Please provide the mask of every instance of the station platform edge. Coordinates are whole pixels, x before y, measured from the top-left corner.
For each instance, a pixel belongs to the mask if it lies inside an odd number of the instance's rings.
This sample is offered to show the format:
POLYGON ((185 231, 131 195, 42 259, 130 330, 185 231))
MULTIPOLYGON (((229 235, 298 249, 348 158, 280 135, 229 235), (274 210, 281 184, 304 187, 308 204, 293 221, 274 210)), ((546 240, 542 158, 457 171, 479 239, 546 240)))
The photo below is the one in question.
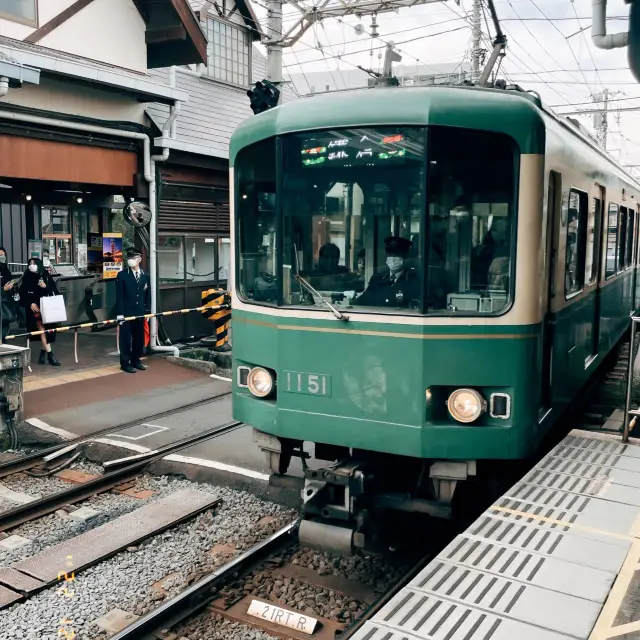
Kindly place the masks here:
POLYGON ((640 441, 622 445, 619 435, 574 430, 463 533, 452 542, 353 636, 358 640, 410 640, 416 638, 434 640, 583 640, 640 639, 640 441))

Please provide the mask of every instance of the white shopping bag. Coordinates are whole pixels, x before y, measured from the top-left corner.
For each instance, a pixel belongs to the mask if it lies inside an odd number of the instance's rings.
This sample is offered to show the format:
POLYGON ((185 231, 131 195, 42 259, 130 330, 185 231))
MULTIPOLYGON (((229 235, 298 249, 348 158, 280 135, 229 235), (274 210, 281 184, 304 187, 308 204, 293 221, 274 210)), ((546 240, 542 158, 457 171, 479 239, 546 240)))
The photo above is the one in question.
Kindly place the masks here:
POLYGON ((64 299, 63 295, 55 295, 57 296, 42 297, 40 301, 40 307, 43 324, 51 324, 65 322, 67 321, 67 317, 64 299))

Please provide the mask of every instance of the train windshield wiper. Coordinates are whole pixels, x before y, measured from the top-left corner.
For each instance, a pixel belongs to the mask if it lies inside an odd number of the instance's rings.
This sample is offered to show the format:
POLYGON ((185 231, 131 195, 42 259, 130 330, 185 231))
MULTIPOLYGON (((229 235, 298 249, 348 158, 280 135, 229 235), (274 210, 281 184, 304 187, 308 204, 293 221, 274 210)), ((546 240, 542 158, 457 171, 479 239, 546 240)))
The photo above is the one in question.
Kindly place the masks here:
POLYGON ((309 291, 317 298, 321 300, 331 311, 336 318, 342 321, 347 322, 349 321, 349 317, 346 316, 339 311, 330 303, 310 284, 301 276, 297 273, 295 277, 301 285, 305 287, 309 291))

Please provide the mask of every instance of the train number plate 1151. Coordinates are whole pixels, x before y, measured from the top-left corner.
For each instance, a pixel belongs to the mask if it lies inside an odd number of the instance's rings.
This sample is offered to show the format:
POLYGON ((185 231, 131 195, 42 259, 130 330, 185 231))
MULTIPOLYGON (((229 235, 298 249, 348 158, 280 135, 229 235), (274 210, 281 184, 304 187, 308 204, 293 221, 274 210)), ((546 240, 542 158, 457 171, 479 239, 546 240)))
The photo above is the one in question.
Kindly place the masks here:
POLYGON ((279 607, 274 604, 269 604, 265 602, 256 600, 252 600, 248 610, 249 615, 271 623, 284 626, 288 628, 296 630, 309 635, 312 635, 317 624, 317 620, 307 615, 279 607))
POLYGON ((331 396, 331 376, 323 374, 317 374, 289 371, 283 371, 279 378, 279 388, 285 392, 305 394, 319 396, 331 396))

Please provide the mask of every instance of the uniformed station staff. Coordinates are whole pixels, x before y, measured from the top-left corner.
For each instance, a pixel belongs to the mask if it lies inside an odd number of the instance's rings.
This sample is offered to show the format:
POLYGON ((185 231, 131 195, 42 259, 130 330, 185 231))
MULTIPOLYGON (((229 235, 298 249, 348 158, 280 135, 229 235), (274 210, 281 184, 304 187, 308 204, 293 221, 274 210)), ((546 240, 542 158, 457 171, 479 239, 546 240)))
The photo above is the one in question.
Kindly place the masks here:
POLYGON ((144 351, 144 319, 140 318, 132 321, 124 322, 124 317, 145 315, 150 312, 151 302, 150 277, 139 268, 142 257, 140 252, 131 247, 126 250, 127 267, 118 273, 116 280, 116 301, 117 319, 120 326, 120 339, 119 344, 121 369, 126 372, 135 374, 137 370, 145 370, 146 366, 142 364, 140 359, 144 351))
POLYGON ((396 236, 391 236, 384 240, 386 252, 386 262, 387 270, 381 273, 376 273, 372 276, 364 293, 354 302, 359 305, 376 307, 413 308, 420 308, 421 284, 420 277, 415 269, 408 267, 405 263, 412 245, 410 240, 396 236))

